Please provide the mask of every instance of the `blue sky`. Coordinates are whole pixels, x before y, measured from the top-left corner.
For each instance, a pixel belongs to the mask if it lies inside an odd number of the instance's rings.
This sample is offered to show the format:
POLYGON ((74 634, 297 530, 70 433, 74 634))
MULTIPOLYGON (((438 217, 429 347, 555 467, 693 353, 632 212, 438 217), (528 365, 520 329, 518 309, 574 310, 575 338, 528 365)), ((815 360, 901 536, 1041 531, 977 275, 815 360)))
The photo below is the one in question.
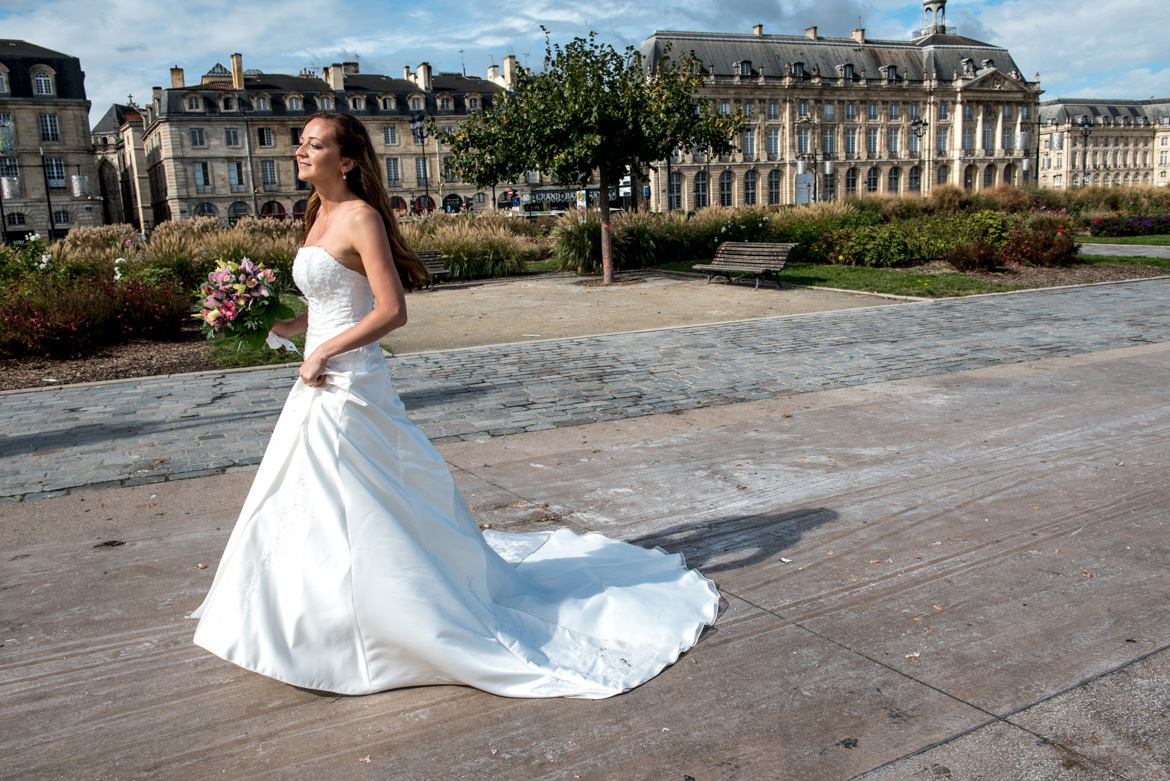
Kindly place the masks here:
MULTIPOLYGON (((189 83, 236 51, 244 54, 245 68, 287 73, 357 58, 364 72, 397 75, 425 60, 438 70, 484 75, 488 66, 511 54, 539 69, 544 51, 542 23, 560 43, 593 30, 614 46, 637 45, 655 29, 749 32, 753 24, 763 24, 766 33, 801 34, 806 26, 817 25, 822 35, 844 36, 860 22, 870 38, 905 39, 922 21, 922 4, 895 0, 665 0, 549 0, 538 7, 496 2, 371 2, 367 0, 203 0, 198 4, 149 0, 0 0, 0 36, 25 40, 80 57, 95 122, 113 102, 124 102, 131 92, 139 102, 149 99, 151 86, 169 85, 169 67, 183 66, 189 83)), ((1170 97, 1170 55, 1156 32, 1170 30, 1170 3, 1165 0, 949 0, 947 20, 961 34, 1007 47, 1029 79, 1039 71, 1046 98, 1079 96, 1125 98, 1170 97)))

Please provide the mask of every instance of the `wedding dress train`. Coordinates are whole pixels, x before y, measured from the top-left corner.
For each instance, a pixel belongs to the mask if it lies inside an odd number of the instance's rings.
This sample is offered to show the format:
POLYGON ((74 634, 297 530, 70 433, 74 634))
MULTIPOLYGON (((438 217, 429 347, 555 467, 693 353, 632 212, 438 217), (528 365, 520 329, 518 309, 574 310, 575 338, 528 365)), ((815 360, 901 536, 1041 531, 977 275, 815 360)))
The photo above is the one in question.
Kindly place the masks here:
MULTIPOLYGON (((234 664, 300 687, 353 695, 426 684, 465 684, 503 696, 605 698, 650 680, 695 643, 704 626, 714 623, 720 598, 715 586, 676 555, 564 529, 527 535, 480 530, 443 460, 419 428, 407 419, 379 347, 374 344, 332 358, 323 387, 308 387, 298 380, 288 397, 205 601, 191 616, 200 618, 194 642, 234 664)), ((294 262, 294 278, 310 304, 306 353, 371 312, 374 302, 366 277, 341 265, 321 248, 304 247, 294 262)))

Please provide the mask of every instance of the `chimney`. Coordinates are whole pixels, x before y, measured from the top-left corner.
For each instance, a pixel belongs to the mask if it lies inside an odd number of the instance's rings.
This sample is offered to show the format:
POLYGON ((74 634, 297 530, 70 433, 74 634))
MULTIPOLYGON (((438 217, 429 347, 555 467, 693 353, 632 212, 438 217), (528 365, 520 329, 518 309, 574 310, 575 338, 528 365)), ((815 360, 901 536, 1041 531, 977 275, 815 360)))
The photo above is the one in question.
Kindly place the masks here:
POLYGON ((360 68, 359 63, 355 61, 347 62, 342 64, 343 72, 348 75, 356 75, 360 73, 360 68))
POLYGON ((818 30, 817 26, 813 26, 806 28, 805 33, 806 37, 813 40, 817 40, 818 36, 818 30))
POLYGON ((338 91, 344 91, 344 73, 343 66, 339 63, 334 63, 327 67, 325 73, 326 77, 325 79, 333 90, 338 91))
POLYGON ((432 91, 432 77, 431 66, 426 62, 421 62, 416 70, 416 80, 421 91, 428 92, 432 91))
POLYGON ((495 83, 498 83, 500 79, 499 72, 499 66, 494 64, 488 67, 487 74, 487 79, 495 83))
POLYGON ((851 38, 859 43, 865 44, 865 32, 864 28, 854 28, 851 34, 851 38))
POLYGON ((185 87, 184 74, 184 70, 176 65, 171 70, 171 78, 172 88, 181 89, 185 87))
POLYGON ((242 54, 236 53, 231 55, 231 67, 233 88, 237 90, 244 90, 244 80, 242 62, 242 54))
POLYGON ((753 26, 753 34, 756 36, 763 36, 763 24, 758 24, 753 26))
POLYGON ((409 66, 403 66, 403 79, 407 81, 413 81, 413 75, 410 70, 409 66))
POLYGON ((502 71, 503 77, 503 85, 505 89, 512 90, 515 88, 516 78, 516 59, 514 55, 509 55, 504 58, 502 71))

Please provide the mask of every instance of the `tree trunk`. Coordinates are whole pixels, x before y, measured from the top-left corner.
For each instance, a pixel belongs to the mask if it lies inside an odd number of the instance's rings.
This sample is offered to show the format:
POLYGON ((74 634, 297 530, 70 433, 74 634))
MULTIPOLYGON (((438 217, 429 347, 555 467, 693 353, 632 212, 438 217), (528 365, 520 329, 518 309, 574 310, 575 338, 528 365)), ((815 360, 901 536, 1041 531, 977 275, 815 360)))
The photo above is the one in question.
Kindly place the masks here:
POLYGON ((601 236, 601 247, 603 274, 603 284, 613 284, 613 263, 610 221, 610 206, 608 196, 608 171, 603 167, 599 169, 601 236))

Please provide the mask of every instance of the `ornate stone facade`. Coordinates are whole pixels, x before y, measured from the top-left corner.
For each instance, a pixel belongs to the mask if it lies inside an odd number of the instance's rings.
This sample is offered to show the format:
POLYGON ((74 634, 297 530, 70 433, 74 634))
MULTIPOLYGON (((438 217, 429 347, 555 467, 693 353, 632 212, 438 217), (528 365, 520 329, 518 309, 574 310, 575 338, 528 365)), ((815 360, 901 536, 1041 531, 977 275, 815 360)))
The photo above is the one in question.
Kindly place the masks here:
POLYGON ((854 30, 850 38, 825 38, 812 26, 801 36, 766 35, 758 24, 751 34, 675 32, 655 32, 640 47, 651 75, 668 49, 676 57, 693 51, 704 64, 703 94, 725 113, 743 109, 750 125, 734 154, 712 161, 700 150, 679 150, 668 166, 664 161, 651 172, 651 207, 660 210, 718 205, 785 204, 811 200, 837 200, 849 194, 867 192, 925 196, 939 182, 980 190, 997 184, 1035 182, 1036 134, 1040 90, 1039 79, 1025 80, 1006 49, 956 35, 945 26, 945 0, 925 0, 925 27, 910 41, 868 41, 862 28, 854 30))
POLYGON ((1051 190, 1082 186, 1166 186, 1170 180, 1170 98, 1143 100, 1104 100, 1059 98, 1041 103, 1040 186, 1051 190))
POLYGON ((143 139, 143 119, 141 109, 131 100, 129 104, 114 104, 92 130, 93 144, 97 165, 98 183, 103 200, 103 213, 106 223, 129 223, 143 232, 153 226, 143 139))
POLYGON ((78 58, 18 40, 0 40, 0 208, 3 212, 2 237, 9 241, 22 240, 29 232, 59 238, 76 226, 102 224, 101 203, 91 195, 90 184, 95 182, 88 113, 91 105, 85 96, 84 77, 78 58))
POLYGON ((310 189, 296 177, 294 154, 304 122, 315 110, 328 109, 360 117, 371 135, 393 205, 402 213, 425 209, 428 189, 432 208, 467 208, 478 211, 491 208, 491 195, 459 181, 445 171, 446 149, 432 136, 417 144, 408 125, 412 112, 422 111, 434 118, 440 129, 455 126, 470 113, 490 106, 497 96, 512 85, 516 66, 513 56, 490 69, 486 79, 451 73, 432 74, 430 65, 422 62, 414 72, 405 67, 402 78, 361 74, 357 63, 338 63, 325 68, 319 76, 305 72, 294 76, 243 70, 242 55, 234 54, 230 70, 219 63, 195 84, 186 84, 182 68, 172 68, 170 88, 154 87, 151 106, 144 111, 144 148, 152 221, 210 215, 230 223, 243 216, 298 217, 306 207, 310 189))

